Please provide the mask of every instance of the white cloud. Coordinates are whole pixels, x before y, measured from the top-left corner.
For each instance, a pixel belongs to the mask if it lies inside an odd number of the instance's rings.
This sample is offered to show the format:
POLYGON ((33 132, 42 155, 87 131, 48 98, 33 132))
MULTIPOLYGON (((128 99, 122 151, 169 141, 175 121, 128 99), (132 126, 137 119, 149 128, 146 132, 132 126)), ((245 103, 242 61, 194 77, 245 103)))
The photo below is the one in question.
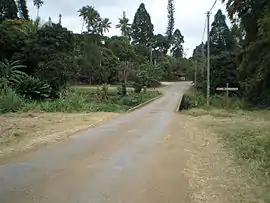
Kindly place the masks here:
MULTIPOLYGON (((112 23, 112 27, 108 35, 118 35, 120 34, 119 30, 114 27, 118 23, 118 19, 122 14, 123 10, 127 11, 127 15, 132 22, 135 13, 140 3, 144 2, 149 13, 150 13, 155 30, 155 33, 159 33, 164 34, 167 26, 167 0, 144 0, 140 1, 122 0, 78 0, 74 1, 70 0, 69 1, 63 0, 46 0, 40 11, 41 17, 46 20, 50 16, 54 22, 58 22, 59 13, 61 13, 63 17, 62 21, 63 25, 74 32, 80 32, 82 24, 81 20, 78 16, 78 10, 85 5, 93 5, 100 13, 102 17, 109 17, 112 23)), ((201 43, 203 30, 204 28, 206 13, 211 7, 213 3, 213 0, 175 0, 175 15, 176 21, 174 27, 180 29, 185 38, 185 49, 188 49, 188 56, 191 55, 194 48, 201 43)), ((33 5, 32 1, 28 0, 28 7, 30 11, 30 14, 33 18, 36 17, 36 9, 33 5)), ((214 15, 220 7, 225 13, 225 6, 218 2, 212 12, 211 23, 214 15)))

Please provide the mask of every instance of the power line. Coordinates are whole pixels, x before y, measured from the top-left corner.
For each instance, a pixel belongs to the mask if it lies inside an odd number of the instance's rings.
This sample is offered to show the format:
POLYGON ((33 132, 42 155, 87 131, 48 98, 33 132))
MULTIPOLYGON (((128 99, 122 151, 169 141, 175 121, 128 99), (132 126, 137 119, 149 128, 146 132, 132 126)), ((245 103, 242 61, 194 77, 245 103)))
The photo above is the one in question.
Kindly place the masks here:
POLYGON ((209 11, 210 13, 212 11, 215 6, 217 2, 217 0, 215 0, 214 4, 213 5, 209 11))

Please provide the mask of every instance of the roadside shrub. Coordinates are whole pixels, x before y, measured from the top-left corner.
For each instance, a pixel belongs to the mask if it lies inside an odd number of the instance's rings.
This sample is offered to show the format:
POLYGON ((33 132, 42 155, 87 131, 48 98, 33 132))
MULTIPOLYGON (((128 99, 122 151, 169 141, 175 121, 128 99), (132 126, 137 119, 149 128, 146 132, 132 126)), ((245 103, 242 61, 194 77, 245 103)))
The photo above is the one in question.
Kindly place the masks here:
POLYGON ((60 98, 56 100, 50 101, 41 102, 38 104, 38 108, 43 111, 50 112, 72 112, 87 111, 90 109, 90 105, 86 100, 86 96, 79 94, 76 92, 66 92, 68 93, 60 94, 60 98))
MULTIPOLYGON (((186 110, 194 108, 199 107, 203 108, 206 107, 206 95, 205 95, 200 91, 199 91, 194 88, 190 88, 183 96, 182 101, 180 106, 180 110, 186 110)), ((225 95, 221 95, 215 94, 210 97, 210 103, 211 107, 223 109, 243 109, 247 107, 246 103, 242 100, 236 97, 231 97, 227 98, 225 95)))
POLYGON ((137 104, 138 102, 139 101, 129 96, 125 96, 124 98, 123 96, 120 100, 120 104, 126 106, 133 106, 137 104))
POLYGON ((16 86, 16 88, 17 92, 23 96, 25 98, 31 100, 40 100, 48 98, 51 96, 51 92, 52 90, 50 86, 46 83, 37 78, 30 76, 25 76, 16 86))
POLYGON ((135 83, 133 84, 134 90, 135 93, 140 93, 143 87, 143 85, 139 83, 135 83))
POLYGON ((9 88, 3 90, 1 90, 0 95, 0 113, 15 112, 23 108, 25 104, 25 102, 23 98, 16 93, 13 89, 9 88))
POLYGON ((99 100, 106 101, 108 100, 109 90, 110 85, 104 84, 102 86, 97 88, 96 93, 99 100))

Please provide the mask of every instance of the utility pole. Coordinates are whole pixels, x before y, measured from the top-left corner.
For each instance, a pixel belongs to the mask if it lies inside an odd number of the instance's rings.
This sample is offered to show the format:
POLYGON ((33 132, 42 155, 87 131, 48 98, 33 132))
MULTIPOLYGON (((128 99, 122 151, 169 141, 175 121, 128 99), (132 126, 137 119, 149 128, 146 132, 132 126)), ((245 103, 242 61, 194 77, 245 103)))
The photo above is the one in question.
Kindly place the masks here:
POLYGON ((196 60, 195 63, 195 67, 194 80, 194 85, 196 89, 197 86, 197 68, 198 64, 196 60))
POLYGON ((210 11, 208 11, 207 14, 207 42, 208 40, 207 45, 207 106, 211 105, 210 104, 210 11))

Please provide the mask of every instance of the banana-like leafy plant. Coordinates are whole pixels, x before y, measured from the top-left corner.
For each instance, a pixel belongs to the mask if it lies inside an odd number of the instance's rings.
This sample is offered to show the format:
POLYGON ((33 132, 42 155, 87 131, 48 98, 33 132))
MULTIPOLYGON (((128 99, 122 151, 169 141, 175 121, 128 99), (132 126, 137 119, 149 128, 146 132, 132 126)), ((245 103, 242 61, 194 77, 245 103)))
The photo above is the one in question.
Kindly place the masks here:
POLYGON ((19 61, 10 62, 6 59, 2 62, 0 62, 0 86, 2 89, 6 89, 8 86, 12 86, 17 84, 22 81, 20 80, 24 77, 28 75, 21 70, 22 69, 26 68, 26 66, 22 65, 19 64, 19 61))
POLYGON ((24 98, 32 100, 40 100, 48 98, 51 96, 52 89, 47 83, 42 81, 38 78, 36 78, 32 76, 25 76, 21 81, 20 83, 16 85, 16 88, 17 92, 23 96, 24 96, 24 98))

